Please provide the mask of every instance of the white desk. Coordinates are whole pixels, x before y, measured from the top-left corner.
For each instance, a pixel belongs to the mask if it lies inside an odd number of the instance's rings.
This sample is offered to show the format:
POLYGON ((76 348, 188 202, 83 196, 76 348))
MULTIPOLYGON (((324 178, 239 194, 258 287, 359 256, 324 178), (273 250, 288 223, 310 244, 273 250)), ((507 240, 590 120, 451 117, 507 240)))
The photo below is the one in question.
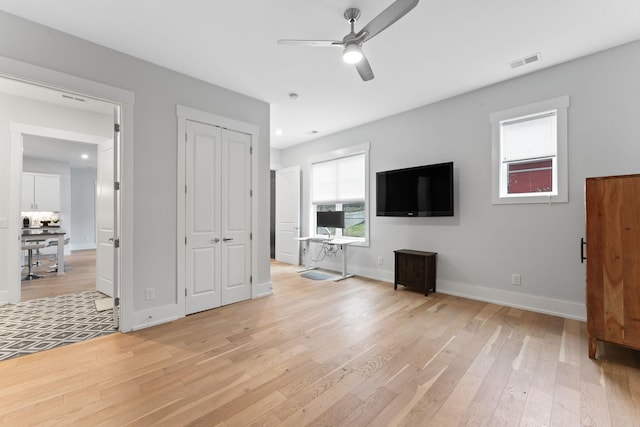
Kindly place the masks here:
POLYGON ((302 272, 312 270, 318 268, 318 267, 310 265, 308 261, 310 259, 309 250, 309 243, 313 242, 331 245, 335 246, 339 246, 342 253, 342 276, 333 281, 337 282, 353 276, 354 275, 347 272, 347 249, 348 245, 360 242, 362 240, 346 237, 324 238, 320 236, 314 236, 310 237, 305 237, 297 238, 295 239, 304 243, 307 255, 307 259, 303 269, 297 271, 302 272))

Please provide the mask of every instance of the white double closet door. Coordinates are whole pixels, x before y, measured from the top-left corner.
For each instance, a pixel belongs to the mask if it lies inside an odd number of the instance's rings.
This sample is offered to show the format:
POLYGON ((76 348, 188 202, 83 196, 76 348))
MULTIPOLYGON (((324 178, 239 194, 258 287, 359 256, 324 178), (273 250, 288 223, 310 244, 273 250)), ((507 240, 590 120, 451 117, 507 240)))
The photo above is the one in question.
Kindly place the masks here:
POLYGON ((186 173, 186 214, 185 218, 186 246, 186 313, 189 314, 248 299, 251 295, 251 135, 187 120, 186 127, 185 169, 186 173))

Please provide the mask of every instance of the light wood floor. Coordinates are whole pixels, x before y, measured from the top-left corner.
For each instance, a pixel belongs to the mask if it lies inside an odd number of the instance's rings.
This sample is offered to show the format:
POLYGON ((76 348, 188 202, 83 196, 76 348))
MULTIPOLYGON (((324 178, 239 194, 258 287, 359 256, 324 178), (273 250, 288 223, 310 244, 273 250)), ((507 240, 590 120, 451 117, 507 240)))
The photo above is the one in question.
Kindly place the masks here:
POLYGON ((313 426, 471 425, 640 426, 640 358, 637 352, 609 345, 600 345, 598 362, 588 359, 584 323, 440 294, 425 296, 384 283, 354 278, 337 283, 299 278, 293 267, 278 263, 272 264, 274 295, 205 312, 159 326, 127 334, 116 334, 0 363, 0 425, 84 425, 313 426))
MULTIPOLYGON (((71 252, 71 255, 65 257, 65 264, 69 265, 64 275, 58 277, 56 272, 49 272, 50 268, 50 264, 48 256, 41 256, 41 266, 34 266, 34 272, 44 277, 34 280, 25 280, 21 281, 21 301, 26 301, 40 298, 58 296, 73 293, 96 290, 96 250, 81 250, 71 252)), ((22 274, 25 275, 28 269, 24 268, 22 274)))

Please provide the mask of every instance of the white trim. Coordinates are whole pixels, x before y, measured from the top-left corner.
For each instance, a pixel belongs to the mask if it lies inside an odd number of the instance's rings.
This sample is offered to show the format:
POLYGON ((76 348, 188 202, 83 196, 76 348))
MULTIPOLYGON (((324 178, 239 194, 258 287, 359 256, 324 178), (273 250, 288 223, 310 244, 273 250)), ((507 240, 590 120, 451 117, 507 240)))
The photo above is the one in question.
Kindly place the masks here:
POLYGON ((570 105, 570 99, 569 95, 565 95, 559 97, 532 103, 495 112, 490 114, 490 123, 495 123, 512 118, 530 115, 543 111, 558 109, 563 108, 568 108, 570 105))
POLYGON ((90 250, 94 250, 98 247, 96 247, 96 243, 79 243, 81 244, 70 245, 70 250, 71 252, 75 251, 90 250))
POLYGON ((254 285, 255 294, 252 297, 253 299, 258 298, 269 296, 273 294, 272 283, 273 282, 264 282, 266 283, 262 283, 254 285))
MULTIPOLYGON (((582 321, 586 321, 586 304, 543 297, 534 295, 484 287, 470 284, 436 279, 436 292, 449 295, 511 307, 582 321)), ((355 266, 350 272, 360 276, 393 284, 394 280, 394 271, 367 268, 363 269, 355 266)), ((338 271, 337 264, 326 267, 338 271)))
POLYGON ((491 196, 493 204, 557 203, 568 202, 568 116, 567 110, 570 105, 570 97, 566 95, 559 97, 499 111, 490 114, 492 155, 492 175, 491 196), (557 110, 557 153, 555 159, 555 166, 557 170, 557 182, 555 182, 557 189, 557 194, 528 195, 511 195, 507 197, 500 197, 500 185, 502 162, 500 154, 500 133, 501 129, 500 122, 509 119, 527 116, 549 110, 557 110))
POLYGON ((506 291, 444 280, 437 280, 437 292, 450 295, 512 307, 545 314, 552 315, 575 320, 586 321, 586 305, 583 303, 578 303, 526 294, 506 291))
MULTIPOLYGON (((178 298, 174 315, 181 317, 186 316, 185 293, 186 284, 185 279, 186 268, 185 264, 186 260, 184 245, 186 235, 184 227, 185 221, 185 210, 186 196, 184 190, 186 184, 185 179, 185 150, 186 120, 193 121, 237 131, 250 135, 252 151, 256 150, 256 146, 259 139, 259 128, 254 125, 181 105, 176 105, 176 113, 178 121, 177 168, 177 239, 176 243, 177 253, 177 266, 176 289, 178 298)), ((254 194, 251 201, 251 228, 254 235, 258 229, 258 198, 254 191, 258 186, 258 163, 255 159, 255 152, 251 159, 251 184, 254 194)), ((251 276, 255 278, 258 271, 258 246, 255 239, 251 243, 251 276)), ((251 299, 267 295, 270 290, 270 283, 267 291, 264 284, 253 283, 251 289, 251 299)))
POLYGON ((170 322, 182 317, 184 316, 176 315, 175 304, 163 305, 165 306, 155 307, 135 312, 133 318, 133 325, 132 330, 134 331, 161 324, 170 322))
MULTIPOLYGON (((131 330, 133 309, 134 236, 133 229, 134 213, 133 204, 134 172, 133 153, 134 155, 133 110, 135 96, 133 92, 60 72, 0 56, 0 76, 38 85, 90 98, 98 99, 114 104, 120 105, 122 118, 120 128, 122 148, 119 158, 121 169, 120 212, 122 220, 120 230, 121 243, 118 258, 120 269, 121 304, 120 309, 120 330, 126 332, 131 330)), ((13 250, 19 240, 20 232, 19 227, 20 197, 18 193, 21 184, 10 178, 10 189, 9 212, 16 212, 18 217, 10 222, 8 236, 18 236, 17 240, 11 239, 7 244, 7 254, 11 254, 8 265, 12 265, 12 257, 19 257, 19 250, 13 250)), ((11 143, 11 168, 22 165, 21 154, 17 149, 16 144, 11 143)), ((19 273, 8 267, 6 280, 19 279, 19 273)), ((17 259, 15 265, 19 265, 17 259)), ((9 173, 13 176, 18 174, 9 173)))

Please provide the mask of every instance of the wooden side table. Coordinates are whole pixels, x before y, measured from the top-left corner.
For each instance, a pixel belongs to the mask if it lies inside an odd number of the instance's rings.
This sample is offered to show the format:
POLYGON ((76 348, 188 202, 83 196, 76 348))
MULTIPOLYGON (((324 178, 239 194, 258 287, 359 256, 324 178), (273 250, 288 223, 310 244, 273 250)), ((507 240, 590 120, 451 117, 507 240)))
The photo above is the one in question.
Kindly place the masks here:
POLYGON ((397 290, 398 284, 423 291, 426 297, 430 291, 436 292, 436 265, 437 253, 404 249, 394 251, 395 255, 395 269, 394 290, 397 290))

